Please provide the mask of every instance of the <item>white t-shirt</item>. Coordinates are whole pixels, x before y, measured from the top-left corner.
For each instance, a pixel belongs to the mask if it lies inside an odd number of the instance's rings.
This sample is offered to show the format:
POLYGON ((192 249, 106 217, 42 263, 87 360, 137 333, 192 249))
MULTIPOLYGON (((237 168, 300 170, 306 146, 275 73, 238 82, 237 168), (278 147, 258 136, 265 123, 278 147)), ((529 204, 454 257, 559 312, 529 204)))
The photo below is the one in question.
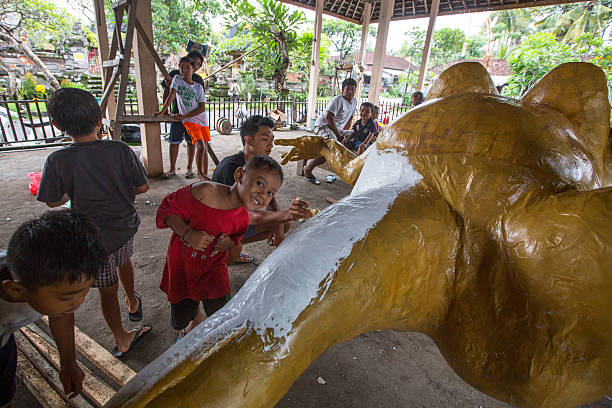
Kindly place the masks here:
POLYGON ((315 121, 315 126, 324 126, 328 125, 327 120, 327 113, 330 112, 334 114, 334 122, 338 130, 341 131, 349 120, 355 113, 357 106, 357 101, 354 97, 351 101, 346 100, 341 94, 331 99, 326 109, 320 117, 315 121))
MULTIPOLYGON (((41 318, 42 315, 33 309, 28 303, 24 302, 14 303, 16 302, 9 302, 1 298, 0 299, 0 347, 4 347, 11 334, 21 328, 41 318)), ((4 251, 0 251, 0 270, 6 268, 5 260, 6 252, 4 251)))
MULTIPOLYGON (((174 75, 170 88, 176 90, 176 98, 178 109, 180 114, 186 114, 198 108, 200 102, 206 102, 203 86, 195 82, 191 84, 186 83, 180 75, 174 75)), ((183 123, 188 122, 199 124, 201 126, 209 126, 208 116, 205 111, 195 116, 181 120, 183 123)))

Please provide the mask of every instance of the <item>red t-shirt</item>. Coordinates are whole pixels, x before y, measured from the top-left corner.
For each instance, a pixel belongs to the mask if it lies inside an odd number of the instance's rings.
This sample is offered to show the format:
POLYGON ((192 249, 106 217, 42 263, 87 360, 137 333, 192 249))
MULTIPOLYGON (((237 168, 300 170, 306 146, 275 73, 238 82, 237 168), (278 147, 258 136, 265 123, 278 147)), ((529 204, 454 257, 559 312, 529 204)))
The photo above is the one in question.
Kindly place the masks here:
MULTIPOLYGON (((177 234, 173 232, 168 248, 166 260, 160 285, 160 289, 166 293, 171 303, 176 303, 187 298, 198 301, 222 297, 230 293, 229 279, 226 262, 227 258, 227 250, 211 258, 210 254, 214 246, 214 241, 203 251, 198 251, 183 243, 177 234)), ((173 214, 179 216, 192 229, 202 231, 214 236, 224 233, 228 234, 237 244, 246 232, 249 224, 249 217, 247 209, 243 206, 236 209, 224 210, 208 207, 192 196, 191 185, 180 189, 164 198, 157 212, 156 223, 158 228, 168 228, 165 222, 166 217, 173 214)))

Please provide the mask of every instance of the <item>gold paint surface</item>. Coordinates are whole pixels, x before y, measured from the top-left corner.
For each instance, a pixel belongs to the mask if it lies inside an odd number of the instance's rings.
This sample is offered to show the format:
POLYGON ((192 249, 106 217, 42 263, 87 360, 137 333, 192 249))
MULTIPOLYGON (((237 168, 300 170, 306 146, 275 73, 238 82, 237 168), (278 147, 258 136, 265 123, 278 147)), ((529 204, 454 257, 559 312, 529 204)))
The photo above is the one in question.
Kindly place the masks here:
MULTIPOLYGON (((387 328, 425 333, 433 339, 454 371, 474 387, 498 399, 523 407, 573 407, 612 393, 612 181, 608 140, 610 107, 603 73, 590 63, 567 63, 550 72, 520 100, 495 95, 487 72, 472 63, 453 65, 432 87, 429 99, 384 129, 366 155, 357 157, 335 141, 312 135, 275 143, 293 146, 283 162, 324 156, 336 174, 353 186, 361 176, 381 181, 380 194, 389 194, 389 186, 382 187, 384 176, 368 160, 402 160, 418 177, 414 184, 400 192, 380 219, 373 220, 365 235, 352 243, 327 276, 284 336, 276 336, 272 322, 263 334, 248 317, 248 308, 238 305, 216 320, 215 327, 200 326, 187 338, 194 347, 189 353, 179 342, 147 367, 113 397, 106 407, 273 407, 298 377, 325 349, 364 332, 387 328)), ((327 222, 330 233, 350 234, 353 226, 341 223, 346 210, 362 211, 369 203, 359 197, 374 197, 378 192, 375 187, 339 201, 304 224, 269 257, 280 268, 293 268, 294 253, 286 252, 287 242, 308 234, 321 222, 327 222)), ((260 274, 254 284, 247 283, 240 292, 277 289, 279 299, 283 297, 283 287, 302 284, 289 281, 278 286, 266 286, 276 275, 260 274)), ((272 312, 286 307, 281 300, 265 306, 272 312)), ((323 245, 327 236, 317 236, 323 245)))

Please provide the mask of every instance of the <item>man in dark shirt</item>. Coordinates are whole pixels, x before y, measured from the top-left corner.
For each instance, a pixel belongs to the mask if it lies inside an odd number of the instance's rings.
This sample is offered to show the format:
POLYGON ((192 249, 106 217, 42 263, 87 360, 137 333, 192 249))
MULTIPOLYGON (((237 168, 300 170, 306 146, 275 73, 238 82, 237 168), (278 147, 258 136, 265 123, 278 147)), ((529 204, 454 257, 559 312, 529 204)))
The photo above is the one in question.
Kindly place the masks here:
MULTIPOLYGON (((212 181, 232 186, 235 182, 234 176, 236 169, 243 167, 250 158, 257 155, 269 155, 272 149, 274 137, 273 132, 274 122, 270 119, 257 114, 247 119, 241 127, 240 132, 243 145, 243 150, 222 160, 216 167, 212 176, 212 181)), ((282 242, 286 233, 290 228, 290 221, 310 218, 309 204, 298 199, 294 199, 287 210, 281 210, 274 197, 266 210, 250 211, 250 226, 241 243, 249 243, 267 239, 270 245, 277 246, 282 242)), ((249 262, 254 259, 250 256, 243 253, 237 262, 249 262)))
MULTIPOLYGON (((190 179, 195 176, 192 170, 192 165, 194 157, 194 145, 182 122, 172 122, 170 126, 170 132, 168 140, 169 146, 170 170, 163 175, 162 178, 168 178, 176 176, 176 163, 180 144, 184 139, 187 143, 187 159, 188 157, 186 178, 190 179)), ((203 56, 197 51, 193 50, 186 55, 193 60, 194 72, 197 72, 201 67, 203 63, 203 56)), ((181 74, 177 68, 169 72, 170 80, 166 79, 161 82, 164 91, 163 100, 165 101, 169 94, 169 89, 173 76, 181 74)), ((193 81, 204 86, 203 80, 198 74, 194 73, 192 77, 193 81)), ((176 98, 172 105, 170 113, 179 113, 176 98)))

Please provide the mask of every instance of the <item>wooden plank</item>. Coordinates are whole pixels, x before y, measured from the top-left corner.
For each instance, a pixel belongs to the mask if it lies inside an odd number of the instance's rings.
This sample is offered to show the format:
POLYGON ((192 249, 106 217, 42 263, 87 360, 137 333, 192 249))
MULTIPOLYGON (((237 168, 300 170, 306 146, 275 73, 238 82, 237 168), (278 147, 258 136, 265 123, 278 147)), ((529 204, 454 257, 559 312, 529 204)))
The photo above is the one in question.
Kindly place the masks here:
MULTIPOLYGON (((116 111, 117 115, 124 115, 125 99, 127 91, 127 87, 129 78, 129 65, 130 65, 135 23, 137 10, 137 0, 131 0, 128 11, 128 21, 126 29, 125 40, 123 52, 123 64, 119 67, 120 77, 118 97, 116 111)), ((121 131, 120 132, 121 123, 115 120, 112 137, 115 140, 119 140, 121 131)), ((115 15, 119 14, 117 11, 115 15)), ((123 10, 122 7, 119 11, 123 10)))
POLYGON ((215 153, 214 152, 210 144, 211 143, 206 143, 207 149, 208 152, 216 166, 219 164, 219 160, 215 153))
POLYGON ((141 24, 139 20, 136 17, 135 23, 135 27, 137 31, 140 38, 143 42, 160 71, 165 79, 171 79, 168 72, 165 67, 154 47, 152 43, 141 24))
POLYGON ((169 115, 166 115, 155 117, 151 115, 118 115, 116 120, 124 124, 129 123, 133 124, 146 123, 153 123, 176 122, 180 122, 180 120, 173 117, 169 115))
MULTIPOLYGON (((59 354, 52 339, 45 334, 42 330, 32 323, 27 327, 21 328, 20 332, 42 356, 43 355, 58 371, 60 367, 59 354)), ((98 407, 102 407, 112 396, 115 392, 112 388, 102 381, 97 378, 93 373, 79 362, 77 362, 85 374, 83 385, 83 394, 98 407)))
POLYGON ((62 399, 52 387, 47 383, 24 355, 18 351, 17 376, 26 386, 32 394, 44 408, 70 408, 70 405, 62 399))
POLYGON ((15 333, 15 338, 18 348, 22 353, 38 371, 47 382, 70 406, 78 408, 90 408, 93 406, 80 395, 78 395, 74 398, 69 398, 63 391, 63 386, 59 377, 59 373, 34 347, 23 335, 22 333, 15 333))
MULTIPOLYGON (((115 357, 75 326, 75 341, 77 350, 91 362, 95 365, 120 386, 124 385, 137 373, 115 357)), ((41 320, 48 325, 48 319, 45 315, 41 320)))

